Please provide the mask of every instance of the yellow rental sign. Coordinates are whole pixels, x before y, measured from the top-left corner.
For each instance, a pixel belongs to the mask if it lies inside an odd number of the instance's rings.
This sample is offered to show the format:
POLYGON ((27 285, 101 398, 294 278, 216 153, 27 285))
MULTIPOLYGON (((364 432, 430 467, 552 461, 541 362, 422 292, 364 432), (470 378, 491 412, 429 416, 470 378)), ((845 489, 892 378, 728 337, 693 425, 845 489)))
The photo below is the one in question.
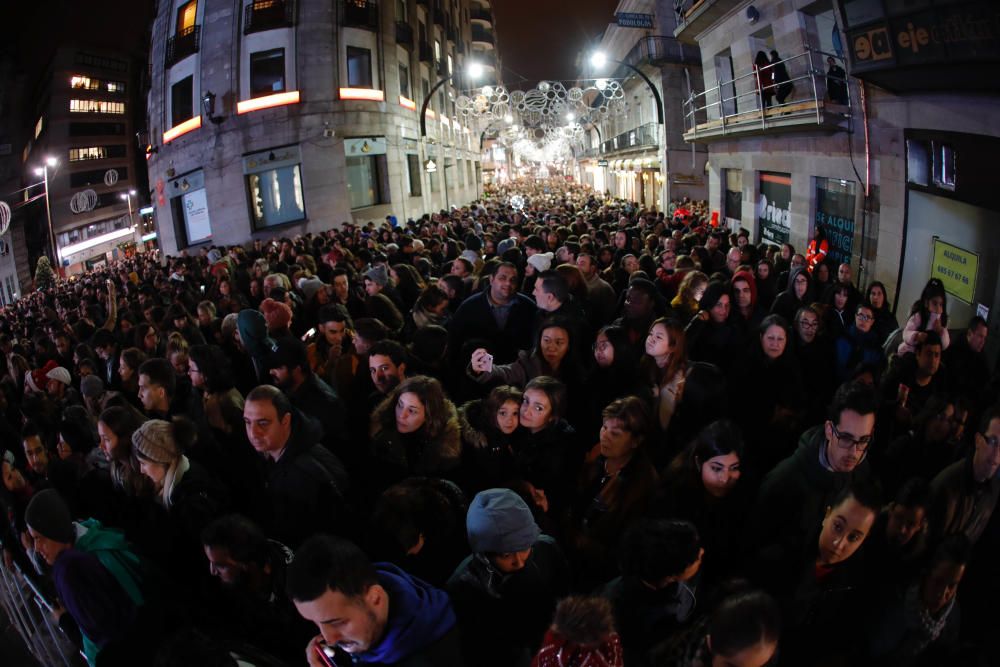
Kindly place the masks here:
POLYGON ((932 277, 940 279, 945 287, 946 292, 969 304, 973 302, 978 270, 979 258, 978 254, 936 239, 934 239, 933 254, 931 272, 932 277))

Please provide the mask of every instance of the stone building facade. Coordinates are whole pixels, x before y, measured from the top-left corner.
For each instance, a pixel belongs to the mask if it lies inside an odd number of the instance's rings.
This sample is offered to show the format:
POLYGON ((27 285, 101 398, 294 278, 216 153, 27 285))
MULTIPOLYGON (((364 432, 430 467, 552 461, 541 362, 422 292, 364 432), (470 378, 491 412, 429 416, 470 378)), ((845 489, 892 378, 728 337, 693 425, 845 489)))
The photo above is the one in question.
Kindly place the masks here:
POLYGON ((167 0, 161 3, 154 25, 150 64, 152 85, 148 94, 149 174, 161 245, 167 255, 208 244, 242 243, 255 236, 291 235, 324 229, 347 222, 380 221, 391 215, 403 220, 476 199, 480 187, 479 136, 457 122, 453 99, 464 88, 493 81, 499 72, 492 10, 488 0, 167 0), (418 112, 437 82, 450 77, 429 102, 426 137, 422 138, 418 112), (484 80, 475 83, 463 74, 473 60, 485 66, 484 80), (436 171, 428 172, 427 160, 435 162, 436 171))
POLYGON ((906 4, 843 0, 706 0, 681 3, 676 38, 700 47, 704 74, 693 98, 685 103, 685 140, 709 150, 709 204, 730 226, 750 229, 753 238, 777 244, 788 242, 803 253, 818 224, 824 227, 831 242, 833 259, 851 264, 856 282, 864 287, 876 280, 883 282, 901 323, 931 276, 946 277, 952 326, 960 329, 975 312, 991 312, 1000 306, 997 265, 1000 258, 995 226, 1000 204, 983 177, 1000 145, 1000 100, 990 79, 1000 55, 995 37, 981 43, 935 44, 917 59, 904 26, 929 22, 924 34, 937 40, 949 22, 994 14, 987 2, 952 3, 930 11, 906 10, 906 4), (978 265, 974 276, 941 263, 943 243, 958 248, 967 266, 978 265), (773 83, 773 51, 786 71, 792 88, 779 91, 773 83), (886 51, 873 54, 873 44, 886 51))

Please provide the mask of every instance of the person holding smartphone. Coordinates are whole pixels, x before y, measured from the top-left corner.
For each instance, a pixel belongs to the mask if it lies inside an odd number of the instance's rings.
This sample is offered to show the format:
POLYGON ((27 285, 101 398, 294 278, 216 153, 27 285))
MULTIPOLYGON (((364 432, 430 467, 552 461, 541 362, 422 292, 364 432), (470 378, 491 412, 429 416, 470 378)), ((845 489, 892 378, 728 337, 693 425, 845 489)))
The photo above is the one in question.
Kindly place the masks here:
POLYGON ((301 545, 288 569, 286 589, 300 615, 315 624, 320 632, 306 646, 306 657, 309 667, 346 667, 357 662, 393 665, 420 664, 460 667, 464 664, 461 653, 455 613, 447 593, 430 585, 389 563, 373 564, 359 547, 344 539, 318 534, 301 545))

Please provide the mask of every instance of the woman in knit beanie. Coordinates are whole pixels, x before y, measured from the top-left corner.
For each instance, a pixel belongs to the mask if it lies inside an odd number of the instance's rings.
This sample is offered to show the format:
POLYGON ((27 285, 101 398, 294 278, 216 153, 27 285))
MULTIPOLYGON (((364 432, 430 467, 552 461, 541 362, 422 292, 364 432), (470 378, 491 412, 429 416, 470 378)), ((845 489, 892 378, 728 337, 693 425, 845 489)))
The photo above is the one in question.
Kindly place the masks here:
POLYGON ((556 608, 553 624, 545 636, 542 647, 532 662, 532 667, 620 667, 624 665, 622 648, 619 636, 615 630, 611 605, 606 598, 574 596, 563 599, 556 608))
POLYGON ((163 420, 149 420, 140 425, 132 435, 133 451, 138 459, 140 471, 151 480, 157 493, 158 500, 169 510, 172 505, 173 490, 190 468, 190 462, 183 454, 175 433, 174 423, 163 420))

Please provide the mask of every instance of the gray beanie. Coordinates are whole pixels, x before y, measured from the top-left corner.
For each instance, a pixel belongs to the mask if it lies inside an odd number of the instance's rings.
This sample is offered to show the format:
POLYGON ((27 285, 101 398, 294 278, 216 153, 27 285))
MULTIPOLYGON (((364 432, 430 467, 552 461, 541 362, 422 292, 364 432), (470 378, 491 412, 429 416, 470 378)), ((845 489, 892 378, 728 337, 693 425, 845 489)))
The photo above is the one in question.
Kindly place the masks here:
POLYGON ((308 304, 319 290, 324 288, 325 285, 320 278, 314 276, 299 280, 299 285, 304 297, 304 303, 308 304))
POLYGON ((25 523, 36 532, 47 538, 60 543, 71 544, 75 541, 75 533, 69 509, 65 502, 55 489, 46 489, 34 494, 25 511, 25 523))
POLYGON ((147 420, 132 434, 132 442, 134 450, 139 457, 151 462, 169 466, 183 454, 174 436, 173 424, 164 420, 147 420))
POLYGON ((385 265, 379 264, 371 268, 363 274, 363 278, 370 280, 381 287, 385 287, 389 280, 388 272, 385 265))
POLYGON ((105 391, 104 384, 100 377, 94 374, 85 376, 81 379, 80 388, 81 394, 87 398, 97 398, 105 391))
POLYGON ((474 553, 510 553, 523 551, 531 547, 538 539, 541 533, 527 504, 513 491, 506 489, 488 489, 477 494, 470 504, 467 516, 467 531, 470 547, 474 553))

